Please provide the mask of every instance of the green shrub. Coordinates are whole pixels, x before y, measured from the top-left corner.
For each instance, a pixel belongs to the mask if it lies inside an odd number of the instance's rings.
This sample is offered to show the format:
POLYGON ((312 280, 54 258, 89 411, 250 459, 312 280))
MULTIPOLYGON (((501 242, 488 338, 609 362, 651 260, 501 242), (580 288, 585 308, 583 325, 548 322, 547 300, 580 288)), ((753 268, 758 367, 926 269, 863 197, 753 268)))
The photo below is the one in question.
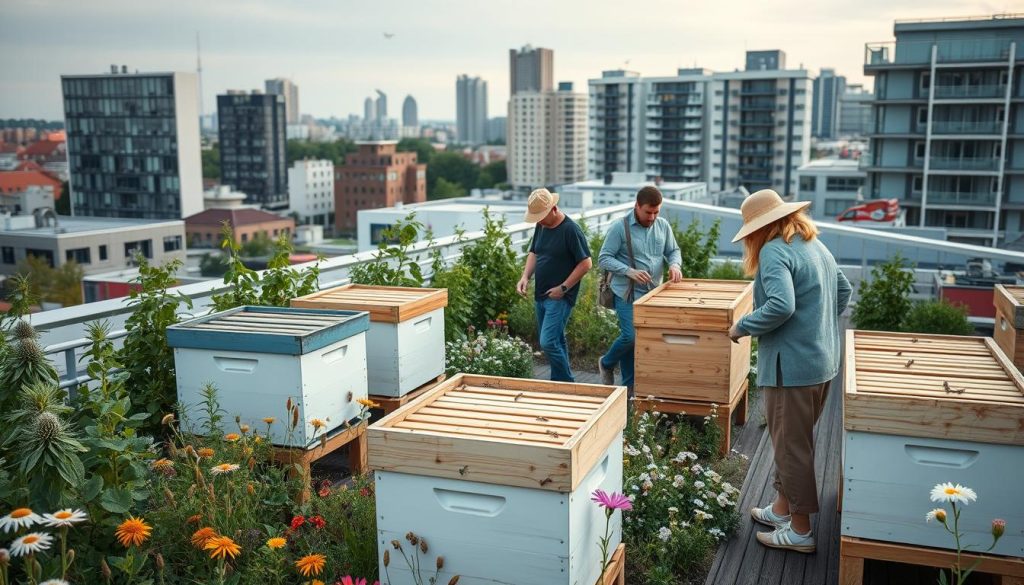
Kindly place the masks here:
POLYGON ((953 305, 941 298, 941 300, 915 303, 901 324, 902 331, 920 333, 958 335, 970 335, 974 333, 974 328, 969 321, 966 305, 953 305))
POLYGON ((749 278, 745 275, 741 264, 728 259, 728 261, 713 266, 708 274, 708 278, 718 280, 749 280, 749 278))
POLYGON ((381 238, 377 251, 371 261, 353 266, 350 273, 351 283, 378 286, 389 286, 422 287, 425 279, 417 259, 411 255, 410 248, 417 243, 424 228, 423 224, 415 219, 415 213, 410 213, 405 219, 399 220, 392 226, 382 231, 381 238))
POLYGON ((708 278, 711 270, 711 259, 717 255, 721 221, 717 219, 712 223, 706 232, 702 230, 702 223, 696 217, 685 229, 681 229, 676 222, 672 222, 672 226, 682 257, 682 264, 681 269, 684 277, 701 279, 708 278))
POLYGON ((319 265, 320 258, 312 267, 302 270, 294 269, 289 261, 293 249, 287 234, 281 234, 273 243, 272 255, 265 270, 261 273, 246 267, 242 259, 244 251, 234 240, 231 228, 226 221, 222 228, 222 247, 228 254, 228 268, 224 276, 224 283, 232 285, 231 289, 221 294, 216 294, 211 297, 215 310, 220 311, 244 305, 287 307, 292 299, 317 291, 320 272, 319 265))
POLYGON ((466 373, 523 378, 531 378, 533 374, 533 362, 531 347, 521 339, 509 335, 505 322, 500 319, 475 335, 472 328, 468 339, 451 341, 446 344, 446 370, 448 377, 458 373, 466 373))
POLYGON ((900 331, 904 320, 909 313, 912 306, 909 296, 913 288, 914 275, 903 258, 898 254, 889 261, 875 266, 872 270, 870 280, 862 280, 859 287, 859 299, 852 312, 851 320, 857 329, 886 331, 900 331))

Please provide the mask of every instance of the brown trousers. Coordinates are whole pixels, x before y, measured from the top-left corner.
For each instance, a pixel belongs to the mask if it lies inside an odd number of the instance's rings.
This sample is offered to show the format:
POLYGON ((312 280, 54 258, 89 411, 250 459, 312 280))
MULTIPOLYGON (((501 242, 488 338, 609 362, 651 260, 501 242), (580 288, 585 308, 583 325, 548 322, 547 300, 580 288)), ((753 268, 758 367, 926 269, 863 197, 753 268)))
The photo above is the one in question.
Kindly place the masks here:
POLYGON ((765 414, 769 433, 774 449, 775 475, 774 488, 789 501, 791 513, 808 514, 819 512, 818 493, 815 478, 814 445, 814 426, 823 409, 831 382, 826 382, 818 385, 789 387, 763 387, 765 402, 765 414))

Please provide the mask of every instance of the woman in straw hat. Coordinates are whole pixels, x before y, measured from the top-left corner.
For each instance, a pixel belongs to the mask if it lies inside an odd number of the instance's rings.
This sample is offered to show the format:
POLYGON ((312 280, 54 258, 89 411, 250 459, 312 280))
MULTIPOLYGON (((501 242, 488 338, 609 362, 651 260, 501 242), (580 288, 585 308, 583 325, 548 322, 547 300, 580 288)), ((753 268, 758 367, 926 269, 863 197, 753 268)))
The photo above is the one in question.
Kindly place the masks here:
POLYGON ((773 503, 751 510, 752 518, 775 529, 757 534, 759 542, 767 546, 809 553, 816 549, 809 515, 819 511, 814 471, 813 429, 825 403, 831 380, 838 374, 840 362, 840 316, 846 308, 852 289, 827 248, 817 238, 819 230, 804 211, 810 202, 785 203, 774 190, 766 189, 750 195, 741 206, 743 225, 732 242, 743 241, 745 272, 755 278, 754 291, 755 311, 737 321, 729 335, 734 341, 748 334, 759 338, 757 384, 764 390, 766 422, 774 448, 776 497, 773 503))

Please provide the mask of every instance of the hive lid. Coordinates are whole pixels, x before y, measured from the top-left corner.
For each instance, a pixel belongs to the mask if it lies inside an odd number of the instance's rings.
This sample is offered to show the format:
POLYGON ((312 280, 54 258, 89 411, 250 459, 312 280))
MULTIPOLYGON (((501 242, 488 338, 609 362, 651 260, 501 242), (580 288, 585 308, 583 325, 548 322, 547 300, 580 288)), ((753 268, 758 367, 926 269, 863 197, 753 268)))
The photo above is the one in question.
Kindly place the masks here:
POLYGON ((994 288, 994 304, 1013 325, 1017 329, 1024 329, 1024 286, 1010 286, 998 284, 994 288))
POLYGON ((367 330, 369 325, 368 313, 354 311, 303 309, 280 307, 244 306, 212 314, 168 327, 167 334, 168 344, 172 347, 299 355, 311 352, 367 330))
POLYGON ((634 325, 718 331, 729 329, 735 320, 750 312, 753 302, 753 283, 749 281, 684 279, 677 283, 666 282, 634 302, 634 325))
POLYGON ((849 430, 994 443, 1024 445, 1024 377, 990 338, 861 331, 849 330, 846 339, 844 427, 849 430))
POLYGON ((601 463, 608 446, 624 429, 626 422, 626 388, 621 387, 458 374, 371 426, 368 435, 370 468, 380 470, 565 492, 573 491, 592 468, 601 463))
POLYGON ((447 289, 377 286, 349 284, 320 291, 305 296, 296 298, 291 301, 291 306, 309 308, 367 311, 374 322, 401 322, 446 306, 448 305, 447 289))

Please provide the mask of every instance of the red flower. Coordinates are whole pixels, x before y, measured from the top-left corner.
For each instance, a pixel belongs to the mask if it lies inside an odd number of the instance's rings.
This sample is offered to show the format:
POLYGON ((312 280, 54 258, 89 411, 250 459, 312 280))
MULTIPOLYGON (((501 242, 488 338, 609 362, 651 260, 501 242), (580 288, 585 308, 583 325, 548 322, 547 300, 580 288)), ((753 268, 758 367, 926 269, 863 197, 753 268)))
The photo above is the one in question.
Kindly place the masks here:
POLYGON ((369 497, 370 493, 369 489, 364 487, 360 489, 360 495, 364 497, 369 497))
POLYGON ((316 515, 309 518, 309 522, 313 525, 318 529, 323 529, 326 525, 325 521, 320 515, 316 515))
POLYGON ((306 522, 305 518, 301 515, 297 515, 292 518, 291 524, 291 529, 296 530, 306 522))
POLYGON ((328 497, 331 493, 331 491, 329 487, 324 487, 319 490, 318 493, 320 497, 324 498, 328 497))

